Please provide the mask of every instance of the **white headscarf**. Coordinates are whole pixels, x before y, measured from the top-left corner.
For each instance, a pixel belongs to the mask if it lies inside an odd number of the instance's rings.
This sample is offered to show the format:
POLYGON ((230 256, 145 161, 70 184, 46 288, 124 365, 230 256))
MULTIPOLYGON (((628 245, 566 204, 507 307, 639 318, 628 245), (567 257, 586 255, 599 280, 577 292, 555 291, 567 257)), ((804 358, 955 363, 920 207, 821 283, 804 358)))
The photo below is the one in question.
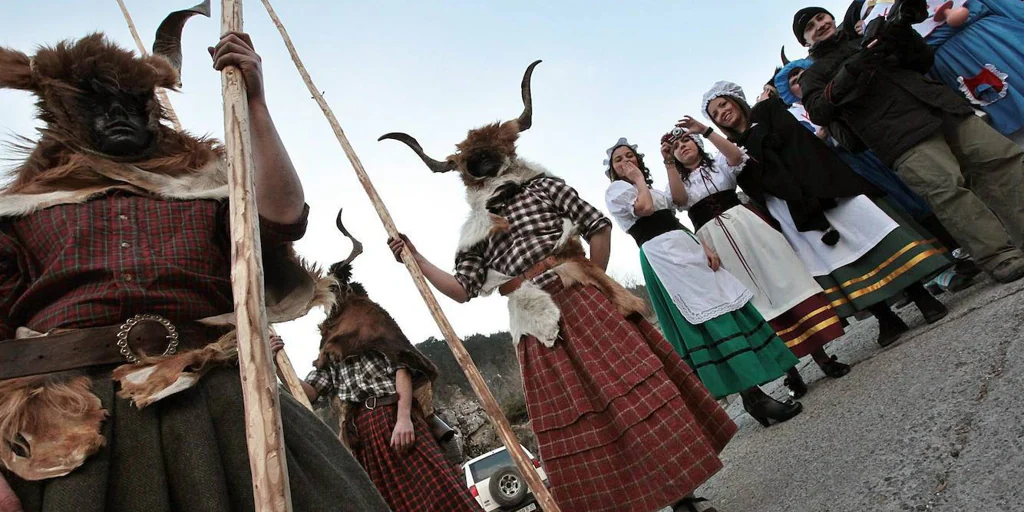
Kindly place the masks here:
POLYGON ((741 100, 746 104, 746 99, 742 88, 738 85, 734 83, 726 81, 717 81, 709 91, 704 94, 702 101, 702 112, 706 119, 713 120, 708 112, 708 107, 711 101, 717 98, 725 96, 741 100))

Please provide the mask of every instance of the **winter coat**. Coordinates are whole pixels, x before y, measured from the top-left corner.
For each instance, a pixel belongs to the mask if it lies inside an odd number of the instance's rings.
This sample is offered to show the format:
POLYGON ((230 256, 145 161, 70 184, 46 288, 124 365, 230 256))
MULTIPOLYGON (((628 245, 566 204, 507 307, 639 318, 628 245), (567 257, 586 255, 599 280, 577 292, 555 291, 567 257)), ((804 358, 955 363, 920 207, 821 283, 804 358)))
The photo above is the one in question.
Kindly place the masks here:
POLYGON ((894 49, 888 55, 875 61, 873 66, 863 66, 861 41, 843 32, 833 39, 816 44, 810 54, 815 63, 804 72, 800 80, 804 105, 814 123, 831 128, 837 124, 846 137, 837 137, 851 152, 864 148, 849 147, 851 134, 877 154, 887 165, 892 166, 904 153, 936 132, 948 116, 965 117, 973 114, 973 109, 966 100, 943 84, 925 76, 933 66, 934 54, 919 34, 910 27, 890 31, 888 47, 894 49))

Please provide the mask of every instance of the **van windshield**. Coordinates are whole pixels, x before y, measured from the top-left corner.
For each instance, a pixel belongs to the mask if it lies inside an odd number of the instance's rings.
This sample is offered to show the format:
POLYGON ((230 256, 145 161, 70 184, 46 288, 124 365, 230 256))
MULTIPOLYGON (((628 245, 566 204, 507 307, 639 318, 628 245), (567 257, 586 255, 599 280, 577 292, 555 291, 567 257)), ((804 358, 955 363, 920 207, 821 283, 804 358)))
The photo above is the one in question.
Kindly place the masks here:
POLYGON ((471 464, 470 469, 474 482, 480 482, 491 477, 497 470, 505 466, 515 466, 507 450, 502 450, 494 454, 471 464))

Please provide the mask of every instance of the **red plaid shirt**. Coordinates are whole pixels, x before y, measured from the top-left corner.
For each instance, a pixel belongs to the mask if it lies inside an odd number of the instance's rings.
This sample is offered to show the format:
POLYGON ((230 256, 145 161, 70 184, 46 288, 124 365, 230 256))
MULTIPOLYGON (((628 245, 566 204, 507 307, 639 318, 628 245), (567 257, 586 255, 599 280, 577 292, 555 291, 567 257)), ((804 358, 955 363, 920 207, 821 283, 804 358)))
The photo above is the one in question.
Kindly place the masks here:
MULTIPOLYGON (((0 218, 0 340, 12 338, 17 327, 24 326, 43 333, 53 328, 84 328, 119 324, 135 314, 150 313, 161 315, 176 323, 229 313, 233 308, 230 278, 229 217, 227 201, 211 200, 175 201, 117 192, 84 203, 55 206, 22 217, 0 218)), ((308 206, 299 221, 292 225, 281 225, 261 219, 261 238, 265 250, 299 239, 305 232, 308 206)))
MULTIPOLYGON (((506 210, 501 213, 509 223, 509 230, 493 236, 457 254, 455 277, 472 298, 478 295, 486 280, 487 270, 492 269, 510 276, 520 276, 534 265, 552 254, 563 230, 562 219, 567 218, 573 222, 581 235, 588 240, 596 233, 611 226, 611 221, 597 209, 580 198, 575 190, 559 178, 543 177, 529 181, 509 203, 506 210)), ((542 287, 555 278, 552 274, 546 272, 532 281, 542 287)))

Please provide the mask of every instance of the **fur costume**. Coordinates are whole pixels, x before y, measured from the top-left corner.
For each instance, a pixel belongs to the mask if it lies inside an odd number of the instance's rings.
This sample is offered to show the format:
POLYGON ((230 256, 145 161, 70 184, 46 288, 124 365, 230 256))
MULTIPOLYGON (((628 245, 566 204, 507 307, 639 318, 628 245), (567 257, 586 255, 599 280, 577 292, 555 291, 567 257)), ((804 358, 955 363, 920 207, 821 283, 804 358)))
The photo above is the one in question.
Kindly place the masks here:
MULTIPOLYGON (((171 200, 209 199, 226 200, 228 193, 226 169, 220 142, 175 131, 166 124, 167 115, 155 96, 156 87, 176 88, 179 82, 181 26, 193 14, 209 14, 209 1, 195 8, 170 14, 157 32, 154 55, 141 57, 112 43, 101 33, 39 49, 34 56, 0 46, 0 87, 29 91, 37 97, 38 119, 44 123, 37 142, 22 138, 16 146, 28 155, 11 173, 11 181, 0 190, 0 218, 25 216, 58 205, 82 203, 116 189, 171 200), (146 155, 128 160, 103 154, 90 148, 90 133, 85 113, 83 85, 97 82, 147 99, 148 127, 156 136, 146 155)), ((82 371, 0 380, 0 462, 24 480, 37 480, 67 475, 105 444, 98 427, 106 415, 82 371)), ((167 356, 146 357, 139 363, 117 367, 112 377, 121 383, 121 396, 142 407, 190 387, 214 365, 233 362, 238 357, 233 332, 204 347, 167 356)), ((313 307, 329 303, 331 297, 317 270, 306 266, 289 246, 265 255, 268 322, 284 322, 303 316, 313 307)), ((231 325, 235 319, 233 313, 198 320, 209 325, 231 325)), ((45 336, 21 327, 18 338, 45 336)))

